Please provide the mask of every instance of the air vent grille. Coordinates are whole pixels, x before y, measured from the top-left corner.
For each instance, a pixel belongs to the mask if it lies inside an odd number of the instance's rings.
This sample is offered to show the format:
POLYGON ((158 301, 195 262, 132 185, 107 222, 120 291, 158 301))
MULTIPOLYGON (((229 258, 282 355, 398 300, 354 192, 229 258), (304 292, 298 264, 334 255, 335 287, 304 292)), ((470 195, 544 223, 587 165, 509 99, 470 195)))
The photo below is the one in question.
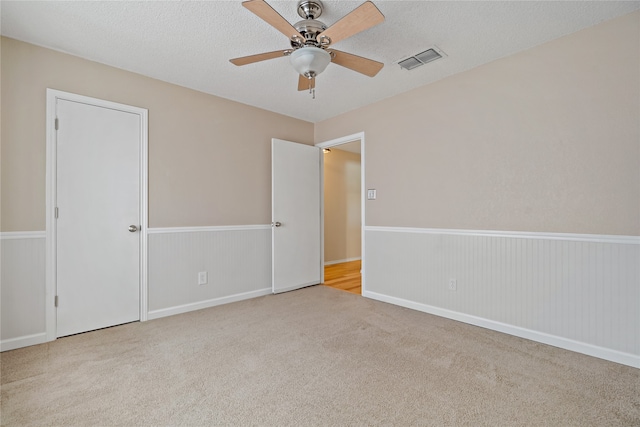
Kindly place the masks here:
POLYGON ((420 66, 424 64, 416 58, 415 57, 411 57, 406 59, 399 62, 398 64, 403 68, 409 70, 420 66))
POLYGON ((402 68, 407 70, 411 70, 418 67, 443 57, 443 52, 434 48, 431 48, 408 58, 402 60, 397 63, 402 68))

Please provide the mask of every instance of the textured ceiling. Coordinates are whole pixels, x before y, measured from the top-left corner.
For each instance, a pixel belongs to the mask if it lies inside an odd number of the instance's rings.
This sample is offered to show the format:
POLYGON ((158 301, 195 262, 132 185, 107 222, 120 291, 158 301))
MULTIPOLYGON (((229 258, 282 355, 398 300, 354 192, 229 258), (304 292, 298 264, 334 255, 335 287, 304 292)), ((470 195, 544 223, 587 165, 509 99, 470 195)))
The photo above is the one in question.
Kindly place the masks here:
MULTIPOLYGON (((630 12, 640 8, 640 1, 395 1, 373 0, 387 19, 382 24, 335 44, 336 49, 384 62, 385 66, 376 77, 370 78, 333 64, 317 78, 316 99, 312 99, 309 92, 297 92, 297 75, 285 57, 238 67, 227 61, 232 58, 288 48, 288 39, 240 5, 242 1, 152 1, 140 2, 120 1, 32 2, 3 0, 0 5, 2 35, 50 48, 183 86, 312 122, 317 122, 432 82, 630 12), (400 69, 396 62, 432 46, 440 48, 446 57, 410 71, 400 69)), ((326 10, 319 19, 329 26, 359 5, 362 1, 323 1, 326 10)), ((295 1, 268 1, 291 24, 299 21, 295 1)))

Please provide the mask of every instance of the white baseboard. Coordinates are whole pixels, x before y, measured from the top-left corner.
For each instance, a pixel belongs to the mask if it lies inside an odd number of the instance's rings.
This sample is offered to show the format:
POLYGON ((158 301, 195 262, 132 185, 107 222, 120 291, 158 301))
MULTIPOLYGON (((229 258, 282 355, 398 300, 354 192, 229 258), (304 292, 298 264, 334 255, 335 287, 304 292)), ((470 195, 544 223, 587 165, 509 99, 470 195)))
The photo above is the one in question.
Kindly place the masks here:
POLYGON ((609 349, 527 329, 445 309, 373 292, 363 290, 363 296, 369 298, 454 320, 527 339, 545 344, 591 356, 637 368, 640 368, 640 356, 609 349))
POLYGON ((266 288, 255 291, 247 292, 223 297, 206 300, 188 304, 151 311, 148 314, 148 320, 156 319, 202 309, 208 308, 220 305, 244 300, 272 294, 272 288, 266 288))
POLYGON ((5 351, 17 349, 23 347, 39 344, 47 342, 47 335, 45 331, 41 333, 18 337, 0 341, 0 351, 4 352, 5 351))
POLYGON ((342 263, 357 261, 361 260, 361 257, 356 257, 354 258, 350 258, 339 260, 329 261, 324 263, 325 266, 337 264, 342 263))

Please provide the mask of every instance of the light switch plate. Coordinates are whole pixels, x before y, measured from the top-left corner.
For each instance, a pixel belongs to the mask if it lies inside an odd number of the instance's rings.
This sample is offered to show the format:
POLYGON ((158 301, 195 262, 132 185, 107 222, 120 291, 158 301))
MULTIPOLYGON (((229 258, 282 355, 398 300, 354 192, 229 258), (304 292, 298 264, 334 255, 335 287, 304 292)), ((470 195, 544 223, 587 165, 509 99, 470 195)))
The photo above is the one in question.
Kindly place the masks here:
POLYGON ((374 189, 368 189, 367 192, 367 199, 370 200, 375 200, 376 198, 376 190, 374 189))

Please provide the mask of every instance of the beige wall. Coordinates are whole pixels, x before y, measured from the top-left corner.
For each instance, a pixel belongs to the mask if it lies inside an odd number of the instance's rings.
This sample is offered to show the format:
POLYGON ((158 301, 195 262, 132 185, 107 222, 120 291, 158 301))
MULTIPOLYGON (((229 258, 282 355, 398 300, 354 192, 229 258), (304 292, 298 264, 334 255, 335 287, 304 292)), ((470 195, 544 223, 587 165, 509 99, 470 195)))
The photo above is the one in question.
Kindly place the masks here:
POLYGON ((270 213, 270 137, 310 143, 324 141, 362 131, 366 131, 366 187, 378 189, 378 200, 367 202, 367 225, 640 235, 640 13, 634 13, 435 83, 315 125, 74 57, 2 37, 1 92, 1 153, 2 231, 44 230, 45 214, 45 89, 49 87, 149 109, 149 225, 155 227, 269 223, 270 213))
POLYGON ((360 155, 332 147, 330 153, 324 154, 324 252, 325 262, 340 261, 361 257, 361 174, 360 155))
POLYGON ((46 87, 149 109, 149 226, 154 227, 262 224, 270 223, 270 142, 272 137, 313 144, 313 124, 163 82, 125 71, 7 38, 2 38, 1 53, 1 139, 1 190, 2 194, 1 231, 33 231, 45 229, 45 110, 46 87))
MULTIPOLYGON (((378 189, 377 200, 367 202, 366 225, 466 229, 475 229, 640 235, 640 13, 633 13, 532 49, 320 123, 315 125, 315 141, 319 142, 363 131, 366 137, 366 187, 378 189)), ((411 72, 429 72, 421 68, 411 72)))

